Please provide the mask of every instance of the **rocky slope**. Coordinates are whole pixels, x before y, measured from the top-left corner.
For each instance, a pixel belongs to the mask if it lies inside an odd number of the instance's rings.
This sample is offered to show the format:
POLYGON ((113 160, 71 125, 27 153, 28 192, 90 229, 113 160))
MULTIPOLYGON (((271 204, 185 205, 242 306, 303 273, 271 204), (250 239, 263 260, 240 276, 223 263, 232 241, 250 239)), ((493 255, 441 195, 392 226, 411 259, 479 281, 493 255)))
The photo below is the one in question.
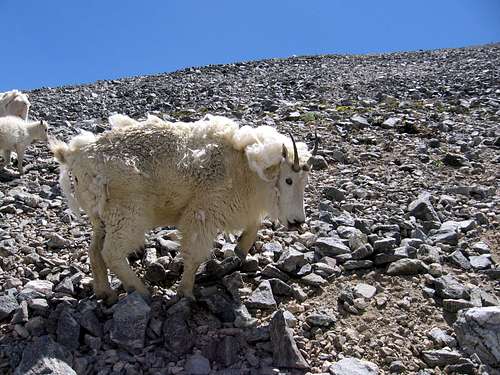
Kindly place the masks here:
POLYGON ((226 115, 249 125, 267 124, 291 132, 299 139, 311 142, 316 128, 322 141, 306 193, 308 221, 301 232, 286 232, 265 222, 251 255, 242 265, 234 257, 235 236, 221 236, 214 242, 214 258, 199 271, 195 303, 178 299, 175 293, 182 267, 174 228, 160 228, 148 235, 145 248, 129 260, 155 293, 150 305, 135 294, 124 295, 117 305, 108 307, 93 298, 87 251, 91 231, 87 223, 72 223, 57 182, 58 168, 45 145, 33 145, 26 155, 26 175, 19 179, 13 170, 0 173, 0 374, 128 374, 334 374, 419 373, 496 373, 500 372, 499 241, 498 181, 500 156, 500 44, 482 47, 384 55, 298 57, 189 69, 169 74, 100 82, 82 86, 38 89, 29 93, 32 104, 31 117, 49 119, 54 135, 65 140, 80 129, 101 132, 107 128, 105 118, 115 112, 141 118, 147 111, 171 120, 195 120, 207 113, 226 115))

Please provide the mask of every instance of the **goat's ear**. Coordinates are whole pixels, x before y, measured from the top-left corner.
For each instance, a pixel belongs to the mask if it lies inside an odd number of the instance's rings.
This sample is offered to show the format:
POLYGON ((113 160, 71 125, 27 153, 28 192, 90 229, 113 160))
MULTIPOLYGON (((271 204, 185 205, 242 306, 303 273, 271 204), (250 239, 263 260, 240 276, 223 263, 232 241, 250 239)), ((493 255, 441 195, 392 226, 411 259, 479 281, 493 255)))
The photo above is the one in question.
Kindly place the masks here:
POLYGON ((287 159, 288 155, 288 151, 285 145, 283 143, 282 148, 282 157, 286 159, 287 159))
POLYGON ((280 164, 276 164, 265 169, 264 172, 265 177, 269 180, 275 180, 278 176, 279 174, 280 164))
POLYGON ((40 125, 43 125, 43 120, 40 120, 40 125))

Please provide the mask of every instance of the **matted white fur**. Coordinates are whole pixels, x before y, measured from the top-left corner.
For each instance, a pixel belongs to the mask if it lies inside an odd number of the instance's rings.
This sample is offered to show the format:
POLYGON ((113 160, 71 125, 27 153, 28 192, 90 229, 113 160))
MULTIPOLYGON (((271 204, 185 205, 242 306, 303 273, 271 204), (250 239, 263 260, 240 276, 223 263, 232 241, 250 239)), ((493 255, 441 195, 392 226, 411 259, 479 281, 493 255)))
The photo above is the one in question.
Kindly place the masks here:
MULTIPOLYGON (((255 128, 248 126, 244 126, 240 128, 236 122, 226 117, 221 116, 207 115, 201 120, 189 123, 183 122, 167 122, 155 116, 149 115, 147 119, 143 121, 137 121, 125 115, 117 114, 109 117, 109 121, 113 130, 123 129, 130 126, 165 126, 175 128, 176 132, 184 133, 184 136, 189 137, 193 136, 199 138, 210 136, 214 134, 220 135, 230 142, 236 150, 244 150, 250 167, 255 172, 263 179, 267 180, 264 173, 266 169, 278 163, 282 157, 282 147, 284 144, 293 159, 293 146, 290 138, 279 133, 275 128, 268 126, 262 126, 255 128)), ((299 155, 299 160, 303 165, 309 159, 311 155, 305 143, 301 142, 297 142, 296 144, 299 155)))

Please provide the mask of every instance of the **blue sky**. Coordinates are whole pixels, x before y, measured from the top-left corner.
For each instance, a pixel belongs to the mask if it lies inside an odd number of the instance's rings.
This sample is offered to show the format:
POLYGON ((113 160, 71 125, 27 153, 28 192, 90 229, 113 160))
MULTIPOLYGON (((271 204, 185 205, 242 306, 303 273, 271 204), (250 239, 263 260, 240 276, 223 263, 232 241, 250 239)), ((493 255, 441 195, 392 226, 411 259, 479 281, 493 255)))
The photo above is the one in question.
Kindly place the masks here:
POLYGON ((420 0, 416 1, 394 0, 281 0, 198 0, 146 0, 140 1, 118 0, 23 0, 0 0, 0 92, 13 88, 26 89, 92 82, 96 80, 173 71, 187 67, 296 55, 339 53, 371 53, 455 47, 500 42, 500 0, 420 0))

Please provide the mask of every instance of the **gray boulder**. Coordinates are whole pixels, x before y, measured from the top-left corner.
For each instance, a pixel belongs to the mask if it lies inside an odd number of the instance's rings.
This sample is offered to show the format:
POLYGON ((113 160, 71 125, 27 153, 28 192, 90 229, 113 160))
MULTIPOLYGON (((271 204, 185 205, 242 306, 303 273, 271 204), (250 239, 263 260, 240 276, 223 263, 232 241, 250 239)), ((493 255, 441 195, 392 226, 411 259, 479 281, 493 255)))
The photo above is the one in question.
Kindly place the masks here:
POLYGON ((13 375, 36 375, 40 374, 63 375, 74 375, 78 374, 66 363, 67 358, 65 352, 61 346, 53 341, 49 336, 42 336, 38 338, 35 338, 33 342, 27 345, 23 352, 21 361, 15 370, 13 375))
POLYGON ((139 293, 133 292, 118 303, 113 314, 113 321, 110 336, 111 340, 118 345, 132 351, 135 349, 143 349, 147 325, 148 323, 151 309, 139 293))
POLYGON ((281 367, 301 369, 307 369, 310 367, 299 350, 293 337, 293 331, 287 325, 284 312, 280 310, 274 314, 270 324, 270 334, 273 351, 273 364, 277 367, 281 367))
POLYGON ((195 336, 192 332, 187 322, 188 317, 184 312, 180 311, 167 317, 164 323, 163 332, 166 348, 177 354, 187 354, 195 344, 195 336))
POLYGON ((453 326, 460 346, 464 351, 471 355, 475 353, 480 357, 483 362, 492 366, 500 367, 500 306, 484 307, 472 308, 465 310, 458 311, 457 319, 453 326))
POLYGON ((426 221, 436 221, 441 222, 438 215, 430 201, 430 193, 423 193, 415 200, 411 202, 408 206, 408 210, 411 216, 413 216, 418 219, 426 221))

